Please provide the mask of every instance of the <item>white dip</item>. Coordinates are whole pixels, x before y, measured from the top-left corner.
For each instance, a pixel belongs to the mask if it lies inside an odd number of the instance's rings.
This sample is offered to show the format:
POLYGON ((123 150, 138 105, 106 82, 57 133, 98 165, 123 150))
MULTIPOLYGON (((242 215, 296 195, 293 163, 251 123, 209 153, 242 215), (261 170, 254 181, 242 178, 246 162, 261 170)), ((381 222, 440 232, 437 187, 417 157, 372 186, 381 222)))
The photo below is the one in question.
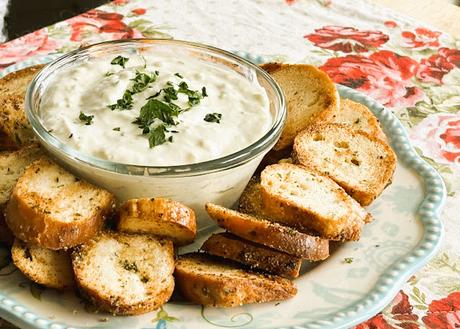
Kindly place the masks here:
POLYGON ((59 139, 82 153, 99 158, 121 163, 155 166, 166 166, 196 163, 222 157, 243 149, 261 138, 269 129, 273 120, 265 90, 255 82, 251 82, 227 68, 188 57, 175 57, 170 53, 146 53, 144 56, 119 54, 129 60, 123 66, 110 63, 116 56, 97 58, 92 59, 61 71, 55 75, 48 86, 40 105, 40 115, 46 128, 59 139), (181 113, 174 117, 174 124, 166 124, 158 118, 158 102, 166 103, 164 90, 153 99, 157 101, 151 103, 155 119, 147 124, 150 131, 157 129, 158 134, 148 133, 143 134, 143 129, 133 122, 140 116, 141 109, 149 102, 147 98, 168 87, 167 81, 171 82, 175 91, 180 90, 179 84, 183 81, 187 84, 188 92, 177 92, 178 100, 169 100, 179 107, 181 113), (159 71, 156 80, 147 84, 147 88, 140 92, 131 93, 132 99, 130 110, 117 108, 112 111, 108 106, 117 103, 127 90, 132 91, 135 83, 132 79, 141 72, 153 76, 155 71, 159 71), (207 96, 198 100, 199 104, 190 106, 188 93, 196 91, 193 95, 203 96, 202 87, 205 87, 207 96), (153 147, 149 146, 149 135, 152 139, 153 147), (208 114, 208 121, 204 120, 208 114))

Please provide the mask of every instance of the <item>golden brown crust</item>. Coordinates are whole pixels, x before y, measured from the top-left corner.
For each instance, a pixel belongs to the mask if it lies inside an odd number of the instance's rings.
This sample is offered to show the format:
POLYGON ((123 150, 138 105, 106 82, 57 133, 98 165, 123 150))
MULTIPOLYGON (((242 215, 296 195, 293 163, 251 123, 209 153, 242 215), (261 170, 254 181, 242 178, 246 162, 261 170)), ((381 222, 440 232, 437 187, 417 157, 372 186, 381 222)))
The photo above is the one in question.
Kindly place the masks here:
POLYGON ((13 150, 31 142, 34 136, 29 123, 26 117, 24 109, 24 103, 26 88, 35 75, 45 65, 36 65, 11 73, 0 79, 0 150, 13 150))
POLYGON ((280 138, 274 147, 274 151, 282 150, 291 146, 296 135, 310 124, 316 116, 320 115, 327 119, 339 110, 340 100, 335 85, 328 75, 314 66, 306 64, 297 64, 267 63, 260 67, 270 73, 284 91, 287 103, 287 118, 285 126, 280 138))
MULTIPOLYGON (((167 302, 173 293, 174 287, 174 279, 172 275, 174 270, 174 250, 172 242, 167 240, 158 239, 152 236, 146 235, 119 233, 111 232, 107 231, 100 234, 74 250, 71 255, 73 268, 76 280, 79 290, 84 297, 96 306, 99 310, 118 315, 136 315, 146 313, 154 310, 167 302), (111 284, 110 279, 113 273, 107 273, 108 277, 89 276, 84 274, 87 271, 92 271, 88 268, 87 261, 87 257, 94 257, 93 250, 99 242, 109 239, 114 239, 121 242, 125 248, 132 248, 131 241, 138 238, 145 239, 147 245, 150 241, 155 241, 155 244, 159 243, 161 247, 166 249, 170 259, 165 261, 165 266, 169 266, 165 270, 167 274, 164 281, 156 283, 155 286, 161 284, 161 288, 156 292, 148 291, 147 296, 138 302, 132 302, 124 298, 128 290, 132 287, 122 287, 127 291, 119 293, 112 293, 99 284, 102 281, 109 285, 111 284)), ((155 249, 146 248, 150 252, 155 253, 155 249)), ((146 290, 148 283, 143 281, 146 290)), ((156 275, 151 273, 145 275, 156 275)))
POLYGON ((257 216, 263 217, 267 217, 264 211, 264 208, 261 191, 260 178, 256 176, 253 176, 248 183, 239 199, 238 204, 238 210, 243 213, 250 214, 257 216))
POLYGON ((325 118, 319 115, 312 123, 312 125, 331 123, 346 124, 350 126, 351 128, 365 131, 371 135, 386 141, 387 139, 385 134, 380 126, 379 121, 371 111, 363 104, 347 99, 340 98, 340 110, 332 115, 331 117, 325 118), (355 121, 350 121, 352 119, 355 121))
POLYGON ((267 167, 261 174, 261 191, 265 214, 274 220, 296 228, 302 231, 312 230, 325 239, 340 241, 354 241, 359 240, 364 219, 369 215, 364 209, 360 208, 358 214, 354 211, 352 202, 358 204, 347 195, 344 190, 329 178, 319 173, 303 167, 290 164, 275 164, 267 167), (315 177, 319 184, 327 184, 331 194, 333 192, 340 202, 344 202, 349 210, 348 215, 338 218, 331 218, 322 216, 314 209, 307 209, 293 201, 285 198, 270 189, 272 176, 270 175, 276 175, 278 170, 293 170, 293 168, 299 168, 306 171, 315 177))
POLYGON ((354 130, 346 125, 332 123, 334 124, 323 124, 308 127, 296 137, 292 157, 295 162, 318 171, 334 180, 349 194, 363 206, 369 205, 373 201, 382 193, 384 189, 391 181, 397 162, 395 153, 387 143, 379 137, 371 135, 361 130, 354 130), (386 154, 372 160, 377 173, 372 176, 373 182, 369 182, 364 188, 354 185, 330 171, 324 165, 324 160, 316 154, 309 154, 307 150, 304 146, 304 143, 309 143, 308 139, 313 139, 315 134, 322 134, 333 130, 341 131, 346 131, 350 139, 360 136, 370 141, 375 145, 374 149, 380 148, 386 154))
POLYGON ((13 261, 16 267, 28 278, 32 281, 50 288, 64 290, 73 289, 75 285, 71 263, 70 256, 65 250, 46 250, 42 248, 34 246, 29 246, 18 239, 15 239, 11 252, 13 261))
POLYGON ((206 240, 200 249, 209 254, 232 260, 256 270, 261 270, 276 275, 292 279, 299 276, 302 259, 243 239, 229 233, 219 233, 211 236, 206 240))
POLYGON ((181 256, 176 263, 175 275, 177 288, 187 299, 198 304, 216 307, 235 307, 252 303, 259 303, 285 300, 294 296, 297 291, 292 282, 284 278, 273 276, 260 274, 243 270, 226 262, 221 261, 211 256, 196 253, 181 256))
MULTIPOLYGON (((76 182, 65 191, 69 194, 75 194, 81 191, 95 190, 101 197, 100 204, 94 204, 90 216, 85 218, 70 220, 67 218, 54 218, 50 211, 55 205, 53 204, 54 200, 43 199, 39 192, 34 192, 32 187, 29 191, 28 183, 37 170, 45 170, 49 166, 56 166, 49 159, 43 158, 34 162, 29 166, 21 177, 13 190, 12 194, 6 208, 6 221, 13 234, 18 238, 28 243, 37 245, 41 247, 56 250, 70 248, 83 243, 97 234, 103 226, 105 220, 113 211, 115 200, 113 195, 106 191, 96 187, 88 183, 76 179, 76 182)), ((60 196, 65 198, 65 192, 60 196)))
POLYGON ((326 259, 329 255, 329 241, 321 238, 300 232, 292 228, 280 225, 270 221, 245 214, 210 203, 207 203, 205 207, 210 217, 216 221, 219 226, 244 239, 258 243, 300 258, 317 260, 326 259))
POLYGON ((179 202, 168 199, 159 198, 146 199, 134 199, 126 201, 119 209, 119 218, 117 228, 120 231, 134 233, 148 233, 167 238, 172 239, 174 243, 180 246, 186 245, 192 243, 196 236, 196 218, 193 210, 179 202))

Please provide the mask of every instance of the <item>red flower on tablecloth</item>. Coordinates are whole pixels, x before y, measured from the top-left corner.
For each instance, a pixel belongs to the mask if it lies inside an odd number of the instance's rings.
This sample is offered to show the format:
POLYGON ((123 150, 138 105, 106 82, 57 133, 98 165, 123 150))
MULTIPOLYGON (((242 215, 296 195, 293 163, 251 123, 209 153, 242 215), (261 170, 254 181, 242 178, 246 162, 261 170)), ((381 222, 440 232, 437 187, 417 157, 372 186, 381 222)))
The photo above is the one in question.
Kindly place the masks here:
POLYGON ((48 38, 48 34, 46 29, 41 29, 7 43, 0 44, 0 68, 3 68, 30 57, 36 55, 49 53, 56 49, 58 45, 57 42, 48 38))
POLYGON ((146 9, 144 8, 134 8, 136 9, 132 9, 131 12, 136 15, 144 15, 146 13, 146 9))
POLYGON ((392 326, 387 322, 382 314, 379 314, 355 327, 355 329, 396 329, 396 328, 392 326))
POLYGON ((402 56, 387 50, 383 50, 372 54, 368 57, 357 55, 348 55, 344 57, 330 58, 320 68, 324 71, 336 82, 358 90, 365 93, 387 106, 393 107, 400 106, 413 106, 425 96, 421 89, 413 85, 410 79, 414 76, 418 66, 416 61, 406 56, 402 56))
POLYGON ((440 163, 449 164, 455 164, 460 165, 460 114, 441 113, 437 113, 428 116, 417 126, 413 130, 411 134, 414 145, 420 147, 425 155, 440 163))
POLYGON ((460 67, 460 50, 456 49, 452 49, 443 47, 439 49, 437 54, 433 55, 426 59, 422 59, 419 67, 417 73, 417 78, 425 82, 431 82, 441 84, 443 76, 449 72, 456 67, 460 67))
POLYGON ((130 27, 122 21, 124 16, 120 14, 107 12, 96 9, 95 10, 91 10, 79 16, 67 20, 71 27, 72 31, 70 40, 75 41, 81 41, 93 32, 94 33, 110 33, 110 39, 120 39, 137 38, 142 37, 142 34, 138 31, 130 27))
POLYGON ((130 1, 128 0, 113 0, 113 3, 116 5, 124 5, 128 3, 130 1))
POLYGON ((412 305, 410 304, 408 296, 401 290, 393 300, 389 307, 391 310, 391 315, 385 315, 380 313, 367 321, 355 327, 355 329, 395 329, 399 328, 408 329, 418 329, 419 327, 417 323, 418 317, 417 315, 412 313, 413 309, 412 305), (391 316, 391 320, 387 320, 385 316, 391 316), (390 322, 394 324, 398 323, 396 327, 390 324, 390 322))
POLYGON ((315 33, 305 35, 304 37, 319 47, 336 51, 341 51, 346 53, 357 52, 367 52, 371 48, 376 48, 387 42, 389 40, 389 36, 379 31, 359 30, 352 27, 330 26, 326 26, 319 29, 315 29, 315 33))
POLYGON ((403 39, 401 46, 407 48, 415 49, 420 50, 431 48, 436 48, 440 45, 438 39, 442 32, 432 31, 425 28, 420 27, 415 29, 415 33, 408 31, 404 31, 400 33, 403 39))
POLYGON ((460 328, 460 292, 454 292, 449 295, 445 298, 438 300, 432 301, 427 312, 427 315, 422 318, 424 323, 428 329, 451 329, 460 328))
POLYGON ((384 25, 389 28, 395 28, 399 25, 394 21, 390 20, 388 20, 384 22, 384 25))

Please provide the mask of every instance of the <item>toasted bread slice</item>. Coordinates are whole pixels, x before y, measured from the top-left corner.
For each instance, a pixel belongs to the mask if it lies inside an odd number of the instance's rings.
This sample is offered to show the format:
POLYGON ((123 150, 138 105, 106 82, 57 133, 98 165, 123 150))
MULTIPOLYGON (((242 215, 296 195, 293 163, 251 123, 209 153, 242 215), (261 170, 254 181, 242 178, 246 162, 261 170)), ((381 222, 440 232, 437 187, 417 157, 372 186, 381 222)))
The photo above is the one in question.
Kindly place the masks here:
POLYGON ((198 304, 217 307, 234 307, 252 303, 259 303, 285 300, 294 296, 297 291, 292 282, 288 279, 246 271, 226 261, 221 260, 208 255, 193 253, 180 256, 176 263, 175 273, 176 283, 179 290, 187 299, 198 304))
POLYGON ((364 105, 353 101, 349 99, 340 99, 340 109, 338 112, 327 118, 317 117, 312 124, 335 123, 349 125, 351 128, 364 131, 373 136, 386 141, 386 136, 381 128, 378 120, 372 112, 364 105))
POLYGON ((244 239, 258 243, 300 258, 319 260, 329 257, 329 241, 321 238, 303 233, 291 228, 260 218, 245 214, 210 203, 206 203, 206 209, 209 215, 216 221, 219 226, 244 239))
POLYGON ((30 82, 38 71, 40 71, 43 65, 36 65, 11 73, 0 79, 0 150, 12 150, 17 149, 26 144, 28 144, 34 140, 34 135, 25 114, 24 107, 24 103, 26 90, 30 82))
POLYGON ((14 238, 13 234, 6 224, 4 214, 7 202, 11 194, 11 192, 18 179, 23 173, 25 169, 29 164, 43 155, 42 150, 35 144, 33 144, 16 151, 8 151, 0 152, 0 242, 2 242, 9 246, 13 245, 14 238))
POLYGON ((309 229, 316 231, 322 237, 333 240, 358 240, 364 223, 371 216, 338 185, 331 179, 316 172, 300 166, 285 163, 268 166, 261 174, 261 189, 264 207, 264 211, 279 221, 283 221, 288 225, 297 227, 302 230, 309 229))
POLYGON ((299 276, 300 268, 302 263, 302 259, 264 246, 253 242, 242 239, 230 233, 214 234, 205 241, 201 248, 205 252, 212 255, 221 257, 232 260, 249 267, 253 269, 265 271, 272 274, 292 279, 299 276))
POLYGON ((305 64, 290 64, 268 63, 260 66, 272 76, 281 87, 286 97, 287 105, 287 117, 286 124, 279 140, 274 147, 274 150, 281 150, 286 148, 292 146, 295 136, 312 122, 316 116, 321 115, 322 118, 328 118, 339 111, 339 106, 340 100, 334 83, 327 74, 313 66, 305 64))
POLYGON ((107 216, 111 214, 114 204, 114 198, 111 193, 80 180, 48 159, 44 157, 29 165, 14 188, 6 209, 6 220, 9 227, 16 237, 28 243, 51 249, 61 249, 73 247, 82 243, 96 235, 101 228, 107 216))
POLYGON ((35 144, 21 148, 22 149, 15 151, 8 151, 0 152, 0 206, 5 205, 9 198, 12 190, 20 176, 21 176, 28 165, 42 156, 43 154, 42 150, 35 144))
POLYGON ((153 198, 151 199, 137 199, 129 200, 122 205, 119 212, 118 230, 131 233, 147 233, 171 239, 176 244, 180 246, 189 244, 194 241, 196 234, 196 219, 194 211, 190 208, 176 201, 160 198, 153 198))
POLYGON ((72 253, 72 263, 77 284, 82 294, 101 310, 120 315, 130 315, 146 313, 156 309, 168 301, 174 289, 174 251, 172 242, 149 235, 103 232, 95 238, 80 246, 72 253))
POLYGON ((390 182, 396 166, 396 156, 390 146, 385 142, 362 131, 352 129, 346 125, 336 124, 325 124, 309 127, 296 137, 294 147, 293 158, 295 162, 316 170, 330 177, 335 181, 363 206, 368 205, 379 195, 390 182))
POLYGON ((17 268, 27 277, 31 280, 37 283, 51 288, 64 290, 74 288, 75 284, 71 262, 70 254, 63 250, 51 250, 27 244, 16 238, 11 251, 13 261, 17 268))

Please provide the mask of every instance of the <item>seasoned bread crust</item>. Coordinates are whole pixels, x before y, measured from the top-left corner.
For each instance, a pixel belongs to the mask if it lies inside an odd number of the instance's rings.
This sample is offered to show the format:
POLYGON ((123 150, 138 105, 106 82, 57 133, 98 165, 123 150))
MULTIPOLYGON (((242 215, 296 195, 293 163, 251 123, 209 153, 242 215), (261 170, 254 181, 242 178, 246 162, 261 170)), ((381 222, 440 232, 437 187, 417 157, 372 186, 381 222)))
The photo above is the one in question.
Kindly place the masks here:
POLYGON ((37 144, 32 144, 15 151, 6 151, 0 152, 0 242, 2 242, 9 246, 13 245, 14 237, 11 231, 7 226, 4 213, 5 211, 7 202, 10 197, 13 188, 16 184, 18 179, 23 173, 25 169, 29 164, 43 155, 43 152, 37 144))
POLYGON ((153 311, 168 301, 174 289, 174 248, 171 241, 157 238, 150 235, 132 234, 109 232, 103 232, 83 245, 77 247, 72 253, 72 263, 78 288, 83 296, 94 304, 99 310, 118 315, 135 315, 153 311))
POLYGON ((396 155, 389 145, 384 141, 363 131, 352 129, 346 125, 338 124, 323 124, 309 127, 297 136, 294 143, 293 158, 295 162, 318 171, 336 181, 342 188, 362 205, 368 205, 381 194, 385 187, 390 184, 396 165, 396 155))
POLYGON ((264 207, 262 198, 260 181, 260 177, 253 176, 248 183, 239 199, 238 204, 238 210, 243 213, 250 214, 266 218, 267 216, 264 211, 264 207))
POLYGON ((71 261, 69 253, 63 250, 51 250, 26 244, 18 239, 15 239, 11 252, 13 261, 17 268, 28 278, 36 283, 43 285, 47 287, 62 290, 73 289, 75 286, 71 261))
POLYGON ((306 259, 319 260, 326 259, 329 255, 329 241, 321 238, 303 233, 291 228, 260 218, 245 214, 210 203, 206 203, 206 210, 212 219, 216 221, 219 226, 244 239, 258 243, 300 258, 306 259))
POLYGON ((104 190, 82 181, 64 170, 46 158, 42 158, 29 165, 14 188, 6 209, 6 221, 9 227, 16 237, 30 244, 34 244, 41 247, 55 250, 69 248, 83 243, 97 234, 102 227, 106 217, 112 213, 115 200, 112 194, 104 190))
POLYGON ((193 210, 179 202, 168 199, 158 198, 150 199, 135 199, 129 200, 122 205, 119 210, 118 230, 131 233, 147 233, 171 239, 176 244, 180 246, 189 244, 194 241, 196 234, 196 218, 193 210))
POLYGON ((180 256, 176 263, 175 275, 177 288, 187 299, 198 304, 217 307, 235 307, 252 303, 259 303, 285 300, 294 296, 297 291, 295 287, 291 281, 284 278, 256 273, 244 270, 225 261, 220 260, 208 255, 193 253, 180 256))
POLYGON ((318 117, 312 125, 318 124, 331 123, 345 124, 350 126, 352 129, 361 130, 375 137, 386 140, 386 136, 381 128, 378 120, 372 112, 364 105, 348 99, 340 98, 340 110, 327 119, 326 118, 318 117))
POLYGON ((11 73, 0 79, 0 150, 14 150, 33 141, 34 137, 31 127, 26 117, 24 109, 24 102, 26 90, 30 82, 36 74, 45 65, 36 65, 11 73))
POLYGON ((316 116, 320 115, 324 118, 328 118, 339 110, 340 100, 335 85, 328 75, 314 66, 305 64, 292 64, 269 63, 261 65, 261 68, 267 71, 276 81, 282 88, 287 100, 287 118, 285 126, 280 138, 274 147, 275 151, 284 149, 292 145, 296 135, 310 124, 316 116))
POLYGON ((273 274, 292 279, 299 276, 302 259, 287 254, 240 238, 230 233, 214 234, 205 241, 201 248, 201 250, 209 254, 232 260, 256 270, 261 270, 273 274))
POLYGON ((338 185, 331 179, 307 168, 286 163, 268 166, 261 174, 261 188, 264 211, 272 219, 297 228, 303 231, 312 230, 318 233, 321 237, 332 240, 346 241, 359 239, 363 224, 370 219, 370 215, 338 185))

